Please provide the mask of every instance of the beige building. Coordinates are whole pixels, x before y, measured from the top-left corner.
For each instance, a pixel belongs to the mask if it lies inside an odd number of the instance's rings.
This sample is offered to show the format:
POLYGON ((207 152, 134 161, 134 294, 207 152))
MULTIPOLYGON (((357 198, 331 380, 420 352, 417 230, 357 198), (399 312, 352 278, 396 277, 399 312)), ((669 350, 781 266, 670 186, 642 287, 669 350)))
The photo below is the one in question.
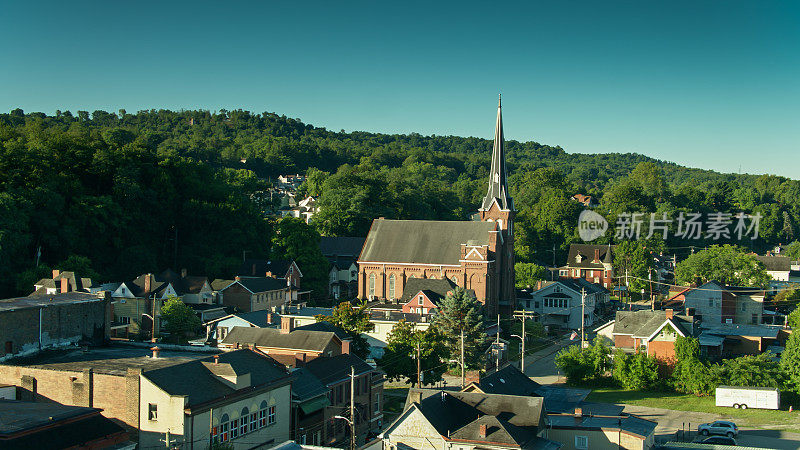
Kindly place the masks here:
POLYGON ((621 449, 630 450, 649 450, 655 446, 655 430, 657 423, 632 415, 611 416, 583 415, 579 407, 574 414, 548 414, 549 423, 546 435, 548 439, 562 444, 561 450, 617 450, 621 449))
POLYGON ((285 368, 268 356, 251 350, 241 350, 142 373, 140 377, 139 430, 141 448, 155 448, 159 446, 181 445, 185 448, 209 449, 212 442, 225 443, 236 449, 268 448, 287 441, 290 435, 290 376, 285 368))

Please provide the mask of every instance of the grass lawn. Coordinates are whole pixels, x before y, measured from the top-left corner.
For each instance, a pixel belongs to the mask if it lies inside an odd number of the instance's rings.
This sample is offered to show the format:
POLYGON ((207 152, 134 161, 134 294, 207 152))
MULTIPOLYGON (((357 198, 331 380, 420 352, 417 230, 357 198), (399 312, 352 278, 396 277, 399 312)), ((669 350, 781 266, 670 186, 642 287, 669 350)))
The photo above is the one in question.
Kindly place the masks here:
POLYGON ((716 407, 714 396, 702 397, 671 392, 637 391, 631 391, 615 388, 597 388, 587 397, 587 401, 619 404, 622 403, 641 406, 683 411, 694 411, 715 414, 729 418, 741 426, 761 428, 778 429, 795 432, 800 432, 800 412, 783 410, 736 409, 727 407, 716 407))

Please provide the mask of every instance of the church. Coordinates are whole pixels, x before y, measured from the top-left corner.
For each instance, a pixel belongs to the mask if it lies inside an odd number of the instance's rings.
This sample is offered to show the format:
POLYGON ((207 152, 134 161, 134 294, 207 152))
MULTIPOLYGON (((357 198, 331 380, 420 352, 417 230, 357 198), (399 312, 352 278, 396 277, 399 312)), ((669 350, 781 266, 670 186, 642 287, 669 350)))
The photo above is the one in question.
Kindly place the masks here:
POLYGON ((382 218, 374 219, 358 260, 358 298, 363 299, 392 301, 401 298, 408 281, 414 278, 441 279, 446 278, 456 285, 473 291, 477 299, 484 304, 484 312, 491 318, 499 313, 508 314, 513 310, 515 301, 514 244, 513 226, 516 212, 507 187, 501 102, 498 107, 488 190, 473 221, 389 220, 382 218))

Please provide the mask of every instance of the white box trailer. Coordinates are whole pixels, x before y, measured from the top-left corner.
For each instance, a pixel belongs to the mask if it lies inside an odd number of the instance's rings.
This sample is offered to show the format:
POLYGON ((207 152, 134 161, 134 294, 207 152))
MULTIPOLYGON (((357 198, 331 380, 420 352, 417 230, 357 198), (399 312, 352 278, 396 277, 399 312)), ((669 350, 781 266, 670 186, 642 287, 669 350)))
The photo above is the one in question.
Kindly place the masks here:
POLYGON ((720 386, 716 388, 716 406, 732 407, 745 409, 749 408, 768 409, 776 410, 780 408, 780 390, 776 388, 754 387, 720 386))

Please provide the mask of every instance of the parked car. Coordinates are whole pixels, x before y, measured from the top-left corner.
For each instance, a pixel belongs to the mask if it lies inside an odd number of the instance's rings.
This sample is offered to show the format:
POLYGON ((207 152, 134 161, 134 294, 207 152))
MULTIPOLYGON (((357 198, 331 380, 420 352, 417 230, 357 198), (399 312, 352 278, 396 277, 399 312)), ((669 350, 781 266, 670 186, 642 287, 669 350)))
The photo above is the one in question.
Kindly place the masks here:
POLYGON ((714 435, 721 435, 729 437, 734 437, 738 436, 738 428, 735 423, 728 421, 724 421, 720 420, 715 422, 702 424, 698 426, 698 433, 705 436, 714 435))
POLYGON ((731 437, 725 436, 713 436, 706 438, 699 443, 706 444, 711 444, 732 446, 736 446, 737 444, 735 439, 731 437))

